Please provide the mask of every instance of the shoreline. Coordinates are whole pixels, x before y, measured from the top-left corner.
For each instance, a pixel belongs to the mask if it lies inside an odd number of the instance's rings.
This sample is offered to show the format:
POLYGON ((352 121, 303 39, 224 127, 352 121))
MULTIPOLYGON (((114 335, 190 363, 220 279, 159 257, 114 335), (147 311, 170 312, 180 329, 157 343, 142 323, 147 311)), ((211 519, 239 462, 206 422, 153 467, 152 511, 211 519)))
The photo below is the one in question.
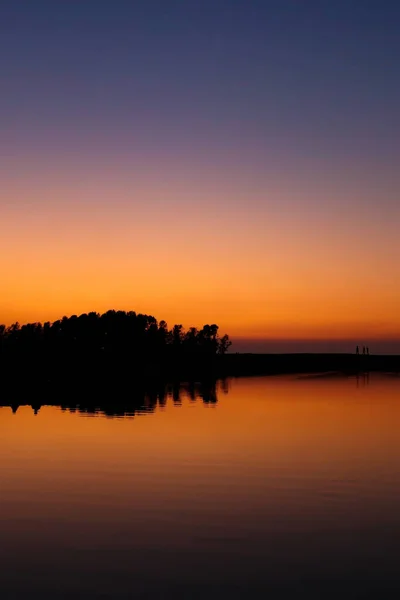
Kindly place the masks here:
POLYGON ((400 355, 313 354, 308 353, 273 354, 228 354, 211 356, 204 359, 188 356, 176 360, 148 359, 123 354, 116 356, 92 355, 24 356, 22 360, 14 360, 10 357, 4 357, 0 364, 0 373, 3 377, 3 387, 0 397, 18 390, 34 391, 48 388, 77 390, 81 387, 100 389, 104 386, 110 389, 114 388, 156 387, 177 382, 209 382, 230 377, 261 376, 285 374, 334 374, 354 375, 371 372, 400 374, 400 355))
POLYGON ((346 374, 355 374, 365 372, 400 372, 400 355, 367 355, 324 353, 325 354, 307 353, 265 354, 228 354, 222 357, 221 366, 227 375, 246 375, 258 374, 262 375, 275 374, 320 373, 334 372, 346 374))

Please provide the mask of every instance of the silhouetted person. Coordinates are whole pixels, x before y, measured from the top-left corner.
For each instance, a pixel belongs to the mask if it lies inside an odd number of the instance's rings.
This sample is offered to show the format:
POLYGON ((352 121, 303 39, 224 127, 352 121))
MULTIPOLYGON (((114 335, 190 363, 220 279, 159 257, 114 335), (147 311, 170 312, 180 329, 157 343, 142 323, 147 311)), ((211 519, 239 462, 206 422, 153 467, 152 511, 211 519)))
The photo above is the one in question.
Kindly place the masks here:
POLYGON ((369 355, 369 347, 366 347, 366 354, 369 355))
POLYGON ((365 355, 365 346, 363 346, 363 355, 365 355))
POLYGON ((356 349, 356 355, 359 355, 359 347, 357 344, 356 349))

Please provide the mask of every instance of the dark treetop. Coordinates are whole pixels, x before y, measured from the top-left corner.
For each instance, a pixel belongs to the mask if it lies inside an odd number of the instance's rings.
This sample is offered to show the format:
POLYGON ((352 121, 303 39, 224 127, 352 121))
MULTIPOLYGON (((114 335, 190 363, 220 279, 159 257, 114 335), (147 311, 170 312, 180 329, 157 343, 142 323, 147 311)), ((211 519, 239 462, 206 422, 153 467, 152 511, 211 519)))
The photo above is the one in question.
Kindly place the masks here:
POLYGON ((153 376, 195 375, 211 370, 217 356, 225 353, 231 344, 228 335, 220 337, 217 324, 204 325, 202 329, 192 327, 186 331, 178 324, 169 329, 165 321, 158 322, 155 317, 132 312, 110 310, 101 315, 95 312, 65 317, 52 323, 32 323, 20 326, 17 322, 7 328, 0 324, 1 366, 17 373, 47 374, 47 380, 64 374, 81 376, 96 372, 104 376, 108 373, 138 377, 153 376))

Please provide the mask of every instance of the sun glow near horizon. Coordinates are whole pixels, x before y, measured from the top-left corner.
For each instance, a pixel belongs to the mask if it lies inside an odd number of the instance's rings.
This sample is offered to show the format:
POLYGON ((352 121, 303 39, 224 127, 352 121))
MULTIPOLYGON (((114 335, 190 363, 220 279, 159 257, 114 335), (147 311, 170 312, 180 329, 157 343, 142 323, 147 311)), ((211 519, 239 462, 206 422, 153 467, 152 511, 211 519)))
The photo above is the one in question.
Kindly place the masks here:
POLYGON ((375 24, 384 17, 385 32, 397 22, 364 7, 365 26, 357 29, 357 44, 347 28, 348 17, 332 20, 308 7, 292 7, 296 18, 266 5, 249 12, 247 3, 238 2, 229 25, 222 7, 202 8, 198 14, 189 3, 176 12, 174 34, 160 20, 161 37, 153 27, 155 16, 144 7, 139 31, 134 6, 126 5, 118 14, 101 5, 90 16, 90 28, 80 26, 82 15, 71 3, 60 20, 56 9, 15 11, 10 4, 3 16, 12 33, 0 40, 1 55, 10 57, 0 107, 3 119, 0 202, 2 231, 0 238, 0 323, 55 320, 65 315, 112 309, 133 310, 187 326, 215 322, 232 337, 290 339, 347 339, 364 335, 384 339, 400 338, 400 284, 396 275, 400 258, 399 145, 393 124, 397 122, 400 88, 395 77, 398 36, 380 36, 375 24), (225 43, 210 44, 210 31, 216 23, 225 43), (339 34, 345 52, 338 52, 336 40, 339 34), (302 18, 310 9, 313 19, 302 18))

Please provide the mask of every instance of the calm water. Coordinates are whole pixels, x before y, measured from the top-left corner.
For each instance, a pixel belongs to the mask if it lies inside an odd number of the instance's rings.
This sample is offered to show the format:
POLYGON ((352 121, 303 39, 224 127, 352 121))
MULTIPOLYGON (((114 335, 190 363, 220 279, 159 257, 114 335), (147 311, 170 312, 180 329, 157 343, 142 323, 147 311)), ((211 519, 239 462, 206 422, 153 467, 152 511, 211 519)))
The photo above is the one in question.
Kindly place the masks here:
MULTIPOLYGON (((120 419, 98 412, 42 406, 36 415, 30 406, 20 406, 14 415, 10 407, 0 408, 0 593, 2 599, 119 598, 270 598, 397 598, 400 591, 400 378, 373 376, 369 378, 261 378, 234 380, 218 386, 216 399, 212 394, 181 391, 180 396, 146 399, 139 409, 120 419)), ((93 406, 101 404, 94 399, 85 399, 93 406)))

